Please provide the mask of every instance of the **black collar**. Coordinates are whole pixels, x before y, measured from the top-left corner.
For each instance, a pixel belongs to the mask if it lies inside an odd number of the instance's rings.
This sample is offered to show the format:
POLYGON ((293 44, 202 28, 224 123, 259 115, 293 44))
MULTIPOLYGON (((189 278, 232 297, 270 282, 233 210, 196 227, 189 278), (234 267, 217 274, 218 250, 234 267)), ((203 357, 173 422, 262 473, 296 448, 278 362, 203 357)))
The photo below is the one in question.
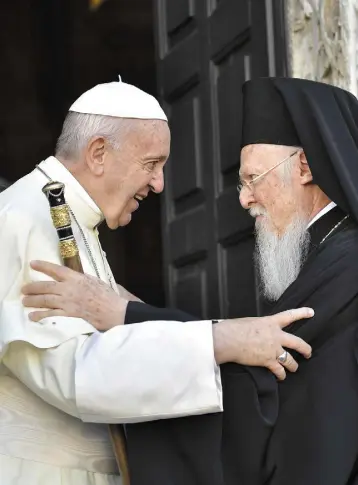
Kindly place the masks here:
MULTIPOLYGON (((310 235, 310 246, 309 251, 310 253, 314 250, 318 248, 324 238, 329 234, 331 230, 345 218, 346 214, 337 206, 336 206, 321 217, 309 227, 308 231, 310 235)), ((338 230, 345 228, 345 224, 341 224, 337 229, 338 230)), ((337 232, 333 230, 332 235, 337 232)))
MULTIPOLYGON (((321 217, 309 227, 308 231, 310 235, 310 244, 307 258, 304 263, 305 266, 311 259, 315 257, 315 252, 319 247, 323 239, 332 231, 330 235, 327 239, 328 240, 338 232, 344 229, 348 226, 352 225, 353 221, 349 218, 345 219, 343 223, 338 226, 336 230, 331 231, 341 220, 342 222, 346 215, 338 206, 336 206, 321 217)), ((271 313, 277 302, 272 302, 260 297, 260 314, 263 315, 271 313)))

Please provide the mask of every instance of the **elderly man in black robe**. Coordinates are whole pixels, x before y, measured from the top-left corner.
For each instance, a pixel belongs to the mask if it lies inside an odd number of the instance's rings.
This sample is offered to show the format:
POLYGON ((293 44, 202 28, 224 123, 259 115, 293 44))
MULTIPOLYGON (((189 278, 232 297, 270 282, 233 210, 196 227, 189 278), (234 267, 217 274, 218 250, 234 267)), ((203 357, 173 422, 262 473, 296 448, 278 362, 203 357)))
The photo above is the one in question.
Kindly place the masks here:
MULTIPOLYGON (((246 82, 243 88, 243 125, 239 191, 241 203, 256 220, 257 246, 256 257, 262 280, 263 293, 268 302, 268 311, 274 313, 290 308, 308 306, 316 309, 314 318, 293 323, 286 331, 301 337, 313 346, 313 356, 309 361, 294 355, 300 364, 299 371, 280 383, 267 369, 225 363, 221 369, 224 398, 224 413, 130 425, 126 427, 132 485, 288 485, 358 485, 358 142, 358 101, 353 95, 336 87, 300 79, 263 78, 246 82)), ((137 302, 129 302, 125 323, 162 318, 164 311, 169 318, 179 318, 175 311, 154 309, 137 302)))

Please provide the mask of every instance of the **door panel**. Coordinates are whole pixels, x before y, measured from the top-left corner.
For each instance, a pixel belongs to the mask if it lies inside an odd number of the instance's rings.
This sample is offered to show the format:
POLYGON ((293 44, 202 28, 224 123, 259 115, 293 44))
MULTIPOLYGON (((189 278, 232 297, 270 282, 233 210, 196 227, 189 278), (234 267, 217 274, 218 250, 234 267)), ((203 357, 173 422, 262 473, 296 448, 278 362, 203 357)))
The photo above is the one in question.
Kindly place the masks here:
POLYGON ((169 119, 172 135, 172 146, 170 159, 166 168, 163 219, 163 234, 165 277, 168 303, 203 318, 229 317, 258 314, 258 293, 253 260, 253 221, 241 207, 236 189, 240 155, 241 119, 242 96, 241 87, 244 81, 254 76, 283 75, 271 66, 285 66, 285 61, 268 58, 276 53, 274 33, 283 30, 266 22, 284 18, 281 11, 273 15, 273 5, 282 10, 282 3, 273 4, 271 0, 155 0, 158 78, 159 92, 169 119))

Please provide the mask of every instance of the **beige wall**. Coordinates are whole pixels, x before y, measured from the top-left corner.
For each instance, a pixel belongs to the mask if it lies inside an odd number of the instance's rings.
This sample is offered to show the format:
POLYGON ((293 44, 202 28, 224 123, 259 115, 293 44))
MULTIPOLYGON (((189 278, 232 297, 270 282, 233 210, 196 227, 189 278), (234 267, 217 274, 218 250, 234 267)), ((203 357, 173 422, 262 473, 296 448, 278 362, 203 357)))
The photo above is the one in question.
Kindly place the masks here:
POLYGON ((291 76, 321 81, 337 85, 358 94, 357 77, 357 52, 358 0, 287 0, 286 6, 287 24, 291 70, 291 76))

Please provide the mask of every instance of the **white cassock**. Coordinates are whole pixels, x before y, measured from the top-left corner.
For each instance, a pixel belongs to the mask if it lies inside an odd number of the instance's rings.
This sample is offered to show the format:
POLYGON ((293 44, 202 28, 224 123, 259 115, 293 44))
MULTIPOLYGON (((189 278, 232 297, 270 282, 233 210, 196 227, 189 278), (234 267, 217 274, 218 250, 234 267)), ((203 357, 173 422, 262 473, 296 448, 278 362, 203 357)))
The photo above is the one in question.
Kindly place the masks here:
MULTIPOLYGON (((112 485, 120 483, 105 423, 126 423, 222 411, 222 396, 219 372, 214 359, 211 322, 145 322, 134 325, 118 326, 104 333, 97 332, 92 325, 82 319, 61 317, 43 319, 40 323, 31 322, 27 316, 30 310, 22 306, 21 287, 32 280, 44 280, 45 276, 32 270, 29 265, 30 260, 41 259, 60 264, 57 235, 51 220, 49 206, 41 188, 48 182, 43 174, 36 169, 0 195, 0 255, 1 259, 0 296, 0 485, 112 485)), ((65 197, 84 232, 102 279, 107 282, 113 277, 100 247, 96 227, 101 219, 100 210, 75 179, 56 158, 51 157, 39 165, 53 180, 65 183, 65 197)), ((95 271, 77 227, 73 224, 74 233, 77 240, 84 271, 95 276, 95 271)))

